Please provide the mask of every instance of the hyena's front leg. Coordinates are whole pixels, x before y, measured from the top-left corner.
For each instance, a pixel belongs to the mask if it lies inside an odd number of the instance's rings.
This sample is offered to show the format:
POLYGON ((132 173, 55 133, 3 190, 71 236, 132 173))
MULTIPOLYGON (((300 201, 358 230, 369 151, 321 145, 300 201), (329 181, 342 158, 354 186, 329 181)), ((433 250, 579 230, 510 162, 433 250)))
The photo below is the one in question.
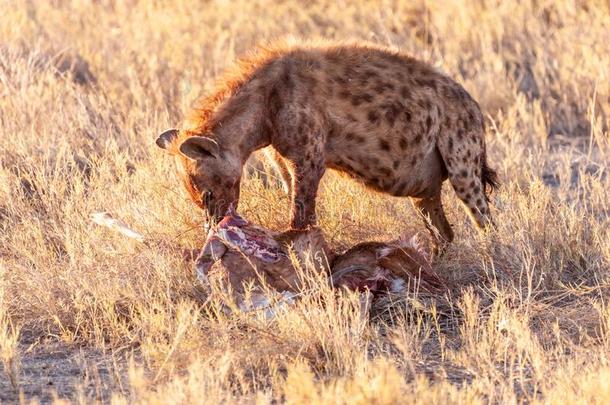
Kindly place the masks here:
POLYGON ((291 221, 291 227, 295 229, 305 229, 307 226, 316 224, 316 199, 318 187, 325 170, 325 165, 323 159, 307 154, 294 162, 294 167, 292 175, 292 199, 293 203, 291 221), (308 160, 309 156, 312 159, 308 160))
POLYGON ((286 166, 290 171, 292 198, 292 212, 290 226, 295 229, 304 229, 316 223, 315 203, 319 183, 325 171, 325 132, 323 126, 319 124, 316 111, 298 109, 288 105, 281 109, 278 113, 275 121, 277 122, 276 135, 272 140, 272 144, 287 164, 286 166))

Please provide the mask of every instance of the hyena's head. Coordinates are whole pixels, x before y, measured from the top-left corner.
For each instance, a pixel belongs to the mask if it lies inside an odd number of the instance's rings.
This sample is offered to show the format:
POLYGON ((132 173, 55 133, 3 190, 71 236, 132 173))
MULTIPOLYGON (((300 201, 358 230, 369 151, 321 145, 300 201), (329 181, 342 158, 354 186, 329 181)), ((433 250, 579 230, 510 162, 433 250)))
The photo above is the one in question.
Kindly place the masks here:
POLYGON ((176 168, 189 195, 193 202, 202 209, 207 211, 211 218, 219 220, 223 217, 231 204, 238 205, 242 164, 241 160, 231 149, 223 147, 211 138, 203 136, 192 136, 182 137, 178 129, 170 129, 160 134, 156 141, 157 145, 171 154, 175 158, 176 168))

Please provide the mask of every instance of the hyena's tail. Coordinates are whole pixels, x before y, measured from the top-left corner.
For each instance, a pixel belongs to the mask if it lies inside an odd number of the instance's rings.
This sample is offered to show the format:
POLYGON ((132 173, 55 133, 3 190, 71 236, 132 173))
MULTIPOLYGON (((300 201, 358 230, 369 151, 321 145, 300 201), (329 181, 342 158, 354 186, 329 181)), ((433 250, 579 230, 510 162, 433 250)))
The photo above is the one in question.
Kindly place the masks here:
POLYGON ((481 159, 481 181, 483 184, 483 188, 485 192, 485 197, 489 202, 489 195, 496 189, 500 186, 500 182, 498 179, 498 173, 487 164, 487 155, 484 150, 481 159))
POLYGON ((484 149, 481 158, 481 180, 483 184, 484 191, 485 197, 489 203, 489 194, 499 187, 500 184, 498 179, 498 175, 496 171, 489 167, 486 157, 486 153, 484 149))

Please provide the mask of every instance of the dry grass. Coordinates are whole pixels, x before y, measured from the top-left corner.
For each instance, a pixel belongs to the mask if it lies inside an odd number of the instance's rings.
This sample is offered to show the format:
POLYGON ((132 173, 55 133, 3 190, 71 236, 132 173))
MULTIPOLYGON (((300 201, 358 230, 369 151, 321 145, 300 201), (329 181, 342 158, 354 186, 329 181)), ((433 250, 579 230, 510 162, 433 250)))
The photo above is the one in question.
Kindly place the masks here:
MULTIPOLYGON (((190 403, 195 402, 382 403, 609 402, 610 354, 610 246, 609 209, 610 9, 606 1, 395 1, 317 2, 307 7, 295 1, 89 1, 85 2, 0 0, 0 278, 0 349, 4 365, 0 375, 0 400, 32 399, 68 398, 80 402, 190 403), (445 204, 458 239, 435 266, 453 282, 452 294, 435 306, 417 297, 396 297, 375 308, 370 322, 361 317, 358 296, 337 297, 321 286, 272 320, 250 315, 223 316, 216 302, 208 302, 174 246, 197 247, 203 240, 197 209, 186 199, 165 156, 153 145, 157 132, 176 123, 194 98, 210 86, 214 76, 257 41, 286 35, 369 40, 401 48, 455 76, 480 103, 489 120, 488 145, 491 165, 499 170, 504 185, 492 200, 498 229, 485 236, 475 232, 449 187, 445 188, 445 204), (44 360, 45 346, 61 344, 64 349, 96 354, 108 364, 103 371, 83 365, 73 389, 45 385, 53 375, 37 380, 24 367, 44 360), (160 244, 156 250, 90 224, 90 212, 108 210, 160 244), (59 54, 86 60, 98 83, 91 86, 72 76, 59 54)), ((392 239, 405 230, 424 230, 407 201, 369 193, 356 184, 331 174, 324 179, 318 207, 322 227, 337 247, 368 239, 392 239)), ((241 211, 251 219, 277 229, 287 224, 288 201, 280 190, 265 188, 258 179, 245 180, 241 211)))
POLYGON ((4 289, 6 284, 4 277, 5 270, 0 267, 0 279, 2 282, 0 285, 0 361, 2 365, 4 374, 10 382, 11 388, 18 393, 19 386, 20 360, 18 345, 19 345, 19 329, 13 325, 7 313, 7 306, 5 303, 4 289))

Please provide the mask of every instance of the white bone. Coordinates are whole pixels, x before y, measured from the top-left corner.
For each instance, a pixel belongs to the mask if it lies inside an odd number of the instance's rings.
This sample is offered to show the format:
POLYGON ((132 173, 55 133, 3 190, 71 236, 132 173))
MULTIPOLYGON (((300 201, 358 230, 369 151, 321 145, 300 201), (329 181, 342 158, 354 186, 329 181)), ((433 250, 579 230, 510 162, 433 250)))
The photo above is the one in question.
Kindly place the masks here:
POLYGON ((125 223, 112 217, 108 212, 98 212, 90 214, 90 219, 95 223, 99 225, 104 226, 108 228, 118 232, 132 239, 134 239, 140 242, 144 242, 145 237, 141 234, 128 227, 125 223))

